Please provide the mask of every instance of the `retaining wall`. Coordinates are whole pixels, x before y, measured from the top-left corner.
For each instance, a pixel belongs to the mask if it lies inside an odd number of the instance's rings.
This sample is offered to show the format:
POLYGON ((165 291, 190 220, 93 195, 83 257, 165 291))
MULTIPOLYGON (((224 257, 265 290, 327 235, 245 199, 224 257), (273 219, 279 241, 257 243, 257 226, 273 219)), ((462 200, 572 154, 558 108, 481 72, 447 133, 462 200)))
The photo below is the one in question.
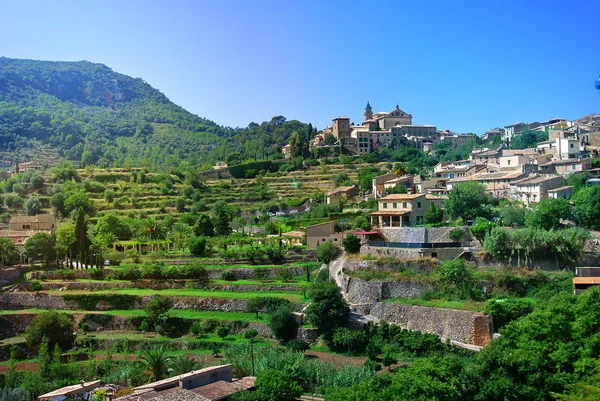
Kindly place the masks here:
POLYGON ((29 267, 11 267, 0 269, 0 285, 6 285, 18 280, 21 275, 29 271, 29 267))
POLYGON ((492 338, 493 330, 492 317, 479 312, 417 306, 395 303, 378 303, 370 310, 370 315, 378 319, 383 319, 391 323, 397 324, 402 328, 435 334, 444 339, 448 339, 463 343, 484 346, 488 345, 492 338))

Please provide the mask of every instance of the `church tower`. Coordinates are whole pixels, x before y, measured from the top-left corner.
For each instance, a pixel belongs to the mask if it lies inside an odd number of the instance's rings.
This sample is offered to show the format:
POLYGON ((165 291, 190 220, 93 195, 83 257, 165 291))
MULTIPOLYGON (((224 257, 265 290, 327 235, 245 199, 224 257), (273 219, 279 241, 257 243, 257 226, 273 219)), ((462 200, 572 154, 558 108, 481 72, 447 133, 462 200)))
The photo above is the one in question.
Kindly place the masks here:
POLYGON ((372 109, 369 102, 368 101, 364 111, 365 122, 366 121, 371 120, 373 117, 372 109))

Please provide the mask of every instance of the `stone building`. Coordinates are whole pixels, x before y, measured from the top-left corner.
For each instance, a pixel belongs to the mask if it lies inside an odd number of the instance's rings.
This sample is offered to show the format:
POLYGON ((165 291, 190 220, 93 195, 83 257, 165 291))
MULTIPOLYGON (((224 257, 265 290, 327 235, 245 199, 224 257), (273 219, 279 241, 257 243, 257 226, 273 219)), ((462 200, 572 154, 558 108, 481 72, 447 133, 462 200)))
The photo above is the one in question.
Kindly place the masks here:
POLYGON ((378 211, 370 214, 372 225, 379 227, 407 227, 422 224, 425 211, 435 203, 438 207, 443 208, 444 198, 431 195, 421 194, 393 194, 378 199, 378 211))
POLYGON ((326 204, 334 204, 339 206, 342 198, 344 198, 347 200, 351 199, 355 197, 359 194, 359 190, 357 186, 353 184, 353 186, 340 187, 336 188, 330 192, 326 196, 326 204))
POLYGON ((514 200, 521 201, 524 205, 528 206, 532 203, 539 202, 548 198, 549 196, 548 190, 556 189, 564 186, 564 179, 562 176, 550 175, 543 175, 533 174, 528 177, 515 181, 510 184, 511 195, 509 196, 514 200))
POLYGON ((344 237, 344 233, 340 232, 335 232, 335 221, 330 221, 328 222, 322 223, 306 227, 305 229, 307 248, 312 250, 316 249, 319 245, 329 240, 340 246, 341 246, 344 237))

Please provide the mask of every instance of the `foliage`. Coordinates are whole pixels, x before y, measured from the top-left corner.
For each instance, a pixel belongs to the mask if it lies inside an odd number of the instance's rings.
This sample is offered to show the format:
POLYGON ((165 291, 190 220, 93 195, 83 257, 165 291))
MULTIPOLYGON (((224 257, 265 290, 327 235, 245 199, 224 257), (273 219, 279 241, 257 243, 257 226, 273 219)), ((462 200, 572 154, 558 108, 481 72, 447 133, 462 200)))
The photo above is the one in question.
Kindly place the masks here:
POLYGON ((320 243, 316 250, 316 255, 318 260, 324 263, 328 263, 338 257, 341 253, 341 249, 335 244, 330 240, 320 243))
POLYGON ((361 245, 361 241, 360 238, 352 234, 348 234, 344 239, 343 242, 344 250, 349 253, 356 253, 360 252, 361 245))
POLYGON ((163 346, 159 347, 146 349, 142 354, 140 354, 136 362, 143 369, 144 375, 148 377, 148 382, 157 381, 162 380, 167 375, 168 369, 168 365, 171 363, 172 357, 168 355, 168 351, 163 346))
POLYGON ((589 237, 589 233, 583 229, 573 228, 558 231, 528 228, 509 230, 497 226, 485 239, 483 247, 493 258, 511 263, 516 256, 517 265, 530 264, 536 261, 554 261, 558 264, 571 264, 576 262, 583 252, 585 242, 589 237))
POLYGON ((206 239, 203 237, 195 237, 190 244, 190 253, 193 255, 197 256, 201 256, 205 253, 206 249, 206 239))
POLYGON ((161 325, 167 318, 170 311, 173 306, 173 302, 170 298, 158 295, 156 295, 149 301, 144 305, 144 311, 148 320, 152 327, 156 327, 161 325))
POLYGON ((0 237, 0 262, 2 266, 9 264, 11 264, 19 258, 19 253, 15 244, 11 239, 4 237, 0 237))
POLYGON ((280 307, 279 309, 274 311, 269 314, 269 326, 275 337, 281 341, 286 342, 296 337, 297 333, 298 325, 296 318, 289 307, 280 307))
POLYGON ((456 227, 452 229, 451 229, 448 235, 449 235, 449 239, 453 240, 451 241, 459 242, 465 234, 465 230, 462 228, 456 227))
POLYGON ((517 319, 530 313, 533 311, 533 304, 529 299, 509 298, 507 299, 492 299, 487 302, 485 308, 485 313, 493 316, 494 328, 497 332, 498 331, 512 321, 517 319))
POLYGON ((424 214, 424 220, 426 224, 438 224, 442 222, 444 217, 443 210, 435 205, 435 203, 433 203, 430 208, 425 211, 424 214))
POLYGON ((482 217, 478 217, 473 224, 470 229, 471 234, 482 244, 485 238, 492 230, 495 226, 495 224, 486 219, 482 217))
POLYGON ((501 205, 503 206, 498 208, 498 213, 501 225, 507 227, 520 227, 524 226, 526 217, 526 212, 524 208, 516 207, 512 205, 501 205))
POLYGON ((237 277, 234 271, 232 270, 225 270, 221 272, 221 278, 222 280, 231 281, 236 281, 237 279, 237 277))
POLYGON ((222 325, 217 328, 217 335, 222 339, 224 339, 229 335, 230 331, 228 327, 224 325, 222 325))
POLYGON ((347 352, 350 354, 358 354, 364 352, 368 343, 368 339, 363 331, 351 330, 344 327, 338 327, 334 332, 332 340, 333 345, 339 352, 347 352))
POLYGON ((66 294, 61 297, 68 302, 75 302, 78 306, 79 309, 90 311, 96 309, 98 303, 102 302, 108 305, 113 309, 135 309, 135 305, 140 300, 138 296, 125 294, 111 293, 106 294, 90 293, 85 294, 66 294))
POLYGON ((234 396, 235 401, 295 401, 302 393, 302 387, 283 371, 273 369, 269 369, 258 374, 255 384, 256 388, 255 392, 246 392, 240 393, 234 396))
POLYGON ((555 199, 551 197, 540 202, 535 206, 533 211, 526 216, 525 223, 528 227, 537 228, 548 230, 555 228, 559 228, 561 220, 566 220, 571 219, 572 214, 569 202, 561 198, 555 199))
POLYGON ((38 197, 36 196, 31 196, 26 199, 24 203, 24 207, 27 214, 27 215, 32 216, 39 214, 42 208, 42 204, 38 197))
POLYGON ((25 338, 28 345, 34 349, 39 348, 44 337, 48 340, 48 347, 53 349, 56 344, 64 351, 71 349, 75 340, 74 331, 74 325, 69 315, 52 311, 39 313, 27 328, 25 332, 25 338))
POLYGON ((55 241, 53 236, 47 233, 37 232, 26 240, 24 247, 25 252, 28 256, 30 258, 34 260, 41 260, 48 261, 54 259, 55 255, 55 241))
POLYGON ((318 331, 326 340, 331 341, 335 329, 339 327, 344 327, 348 319, 349 308, 339 289, 335 283, 327 281, 316 282, 311 291, 311 297, 312 301, 305 311, 305 315, 309 322, 313 324, 318 331))
POLYGON ((600 186, 594 185, 586 188, 582 188, 573 195, 570 201, 575 205, 574 220, 580 225, 587 228, 596 230, 600 229, 600 186))
POLYGON ((473 220, 477 217, 485 217, 489 216, 489 207, 492 203, 492 199, 486 194, 484 186, 474 181, 470 181, 454 185, 452 191, 450 191, 448 199, 445 203, 445 212, 453 218, 460 218, 464 221, 473 220))
POLYGON ((255 313, 257 319, 259 316, 259 312, 271 313, 282 308, 290 306, 290 302, 284 298, 263 296, 249 299, 247 303, 247 312, 255 313))

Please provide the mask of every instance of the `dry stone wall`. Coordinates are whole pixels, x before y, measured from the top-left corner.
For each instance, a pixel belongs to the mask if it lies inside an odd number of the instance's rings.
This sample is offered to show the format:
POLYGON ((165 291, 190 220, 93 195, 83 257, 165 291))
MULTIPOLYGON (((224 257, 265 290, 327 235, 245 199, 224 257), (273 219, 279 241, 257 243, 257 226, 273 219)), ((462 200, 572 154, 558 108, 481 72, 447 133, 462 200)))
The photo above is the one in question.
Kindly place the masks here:
POLYGON ((442 338, 473 345, 484 346, 488 345, 492 338, 493 332, 492 318, 482 313, 478 312, 417 306, 398 303, 377 303, 371 310, 370 315, 378 319, 382 319, 392 323, 398 324, 402 328, 435 334, 442 338))

